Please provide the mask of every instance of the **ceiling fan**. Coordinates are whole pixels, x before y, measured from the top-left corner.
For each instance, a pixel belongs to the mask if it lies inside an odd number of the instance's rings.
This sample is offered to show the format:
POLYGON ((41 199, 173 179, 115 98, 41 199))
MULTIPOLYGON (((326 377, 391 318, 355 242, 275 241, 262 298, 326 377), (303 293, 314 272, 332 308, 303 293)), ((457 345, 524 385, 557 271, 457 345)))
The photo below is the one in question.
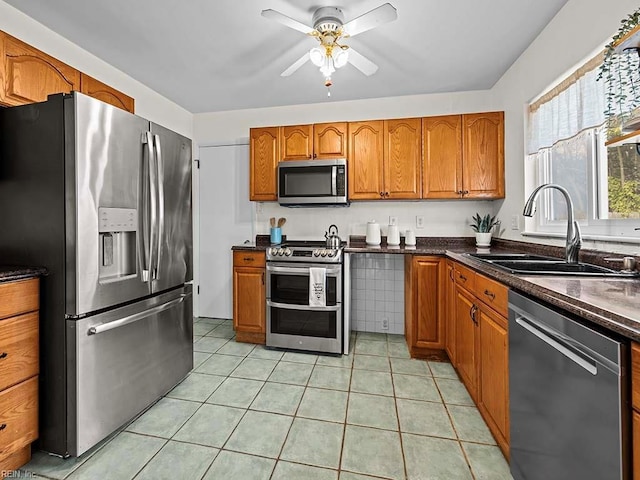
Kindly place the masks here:
POLYGON ((309 60, 318 67, 325 78, 325 85, 328 89, 332 84, 331 75, 339 68, 349 63, 368 76, 372 75, 378 70, 378 66, 370 60, 356 51, 352 47, 342 44, 342 40, 359 34, 397 19, 397 11, 390 3, 386 3, 346 23, 341 9, 331 6, 317 8, 312 17, 313 28, 270 8, 262 11, 262 16, 280 23, 317 39, 320 44, 306 53, 280 74, 284 77, 290 76, 309 60))

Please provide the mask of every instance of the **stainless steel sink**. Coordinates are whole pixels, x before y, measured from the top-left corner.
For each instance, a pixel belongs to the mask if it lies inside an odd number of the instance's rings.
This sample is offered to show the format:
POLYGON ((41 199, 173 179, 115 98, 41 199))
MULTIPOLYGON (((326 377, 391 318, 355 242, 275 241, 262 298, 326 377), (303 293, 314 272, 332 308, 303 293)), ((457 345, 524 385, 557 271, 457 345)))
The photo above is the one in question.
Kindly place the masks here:
POLYGON ((634 277, 638 276, 638 272, 619 271, 591 264, 583 263, 568 263, 560 259, 535 255, 523 254, 468 254, 468 256, 475 258, 496 267, 513 274, 538 275, 563 275, 586 276, 623 277, 634 277))

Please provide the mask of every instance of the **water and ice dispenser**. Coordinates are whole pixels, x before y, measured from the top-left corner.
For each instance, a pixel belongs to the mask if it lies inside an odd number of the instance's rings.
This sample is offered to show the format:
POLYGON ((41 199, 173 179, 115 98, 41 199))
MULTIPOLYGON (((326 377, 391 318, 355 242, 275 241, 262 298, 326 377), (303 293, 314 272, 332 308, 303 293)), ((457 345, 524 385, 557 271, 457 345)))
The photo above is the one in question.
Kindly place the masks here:
POLYGON ((100 251, 99 260, 99 276, 101 281, 115 281, 127 276, 136 275, 136 234, 138 222, 137 209, 119 208, 109 208, 99 207, 99 247, 100 251))

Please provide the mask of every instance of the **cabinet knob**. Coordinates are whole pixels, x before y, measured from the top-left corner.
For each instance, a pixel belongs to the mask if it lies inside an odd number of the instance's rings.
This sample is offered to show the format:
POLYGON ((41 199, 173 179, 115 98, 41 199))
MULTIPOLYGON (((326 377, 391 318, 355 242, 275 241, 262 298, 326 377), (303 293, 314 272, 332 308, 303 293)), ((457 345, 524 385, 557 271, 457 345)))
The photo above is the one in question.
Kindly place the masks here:
POLYGON ((248 262, 253 261, 254 261, 254 258, 252 257, 244 257, 243 260, 248 262))
POLYGON ((380 196, 383 197, 384 197, 384 192, 380 192, 380 196))
POLYGON ((3 359, 7 357, 8 355, 8 353, 6 352, 2 352, 0 355, 0 359, 3 359))
POLYGON ((0 431, 4 430, 4 429, 8 426, 4 423, 0 425, 0 431))
POLYGON ((317 158, 317 154, 315 152, 313 155, 313 158, 317 158))
POLYGON ((385 192, 385 197, 389 198, 387 197, 389 197, 389 192, 385 192))
POLYGON ((462 195, 466 195, 470 193, 469 192, 468 190, 463 190, 462 193, 462 195))
POLYGON ((459 274, 459 279, 463 281, 464 282, 468 281, 467 280, 467 277, 462 274, 459 274))
POLYGON ((492 292, 487 289, 485 289, 484 294, 489 297, 492 299, 490 300, 494 300, 496 295, 492 292))

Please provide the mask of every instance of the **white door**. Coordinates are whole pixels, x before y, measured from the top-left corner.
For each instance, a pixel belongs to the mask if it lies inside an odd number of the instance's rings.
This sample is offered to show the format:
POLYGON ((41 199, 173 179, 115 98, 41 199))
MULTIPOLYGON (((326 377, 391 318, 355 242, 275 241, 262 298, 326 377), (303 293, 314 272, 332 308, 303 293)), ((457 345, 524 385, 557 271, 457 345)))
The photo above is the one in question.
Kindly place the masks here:
POLYGON ((200 146, 199 197, 199 284, 200 288, 198 316, 216 318, 232 319, 232 246, 242 244, 247 240, 254 240, 253 222, 254 216, 254 206, 249 200, 249 145, 200 146))

